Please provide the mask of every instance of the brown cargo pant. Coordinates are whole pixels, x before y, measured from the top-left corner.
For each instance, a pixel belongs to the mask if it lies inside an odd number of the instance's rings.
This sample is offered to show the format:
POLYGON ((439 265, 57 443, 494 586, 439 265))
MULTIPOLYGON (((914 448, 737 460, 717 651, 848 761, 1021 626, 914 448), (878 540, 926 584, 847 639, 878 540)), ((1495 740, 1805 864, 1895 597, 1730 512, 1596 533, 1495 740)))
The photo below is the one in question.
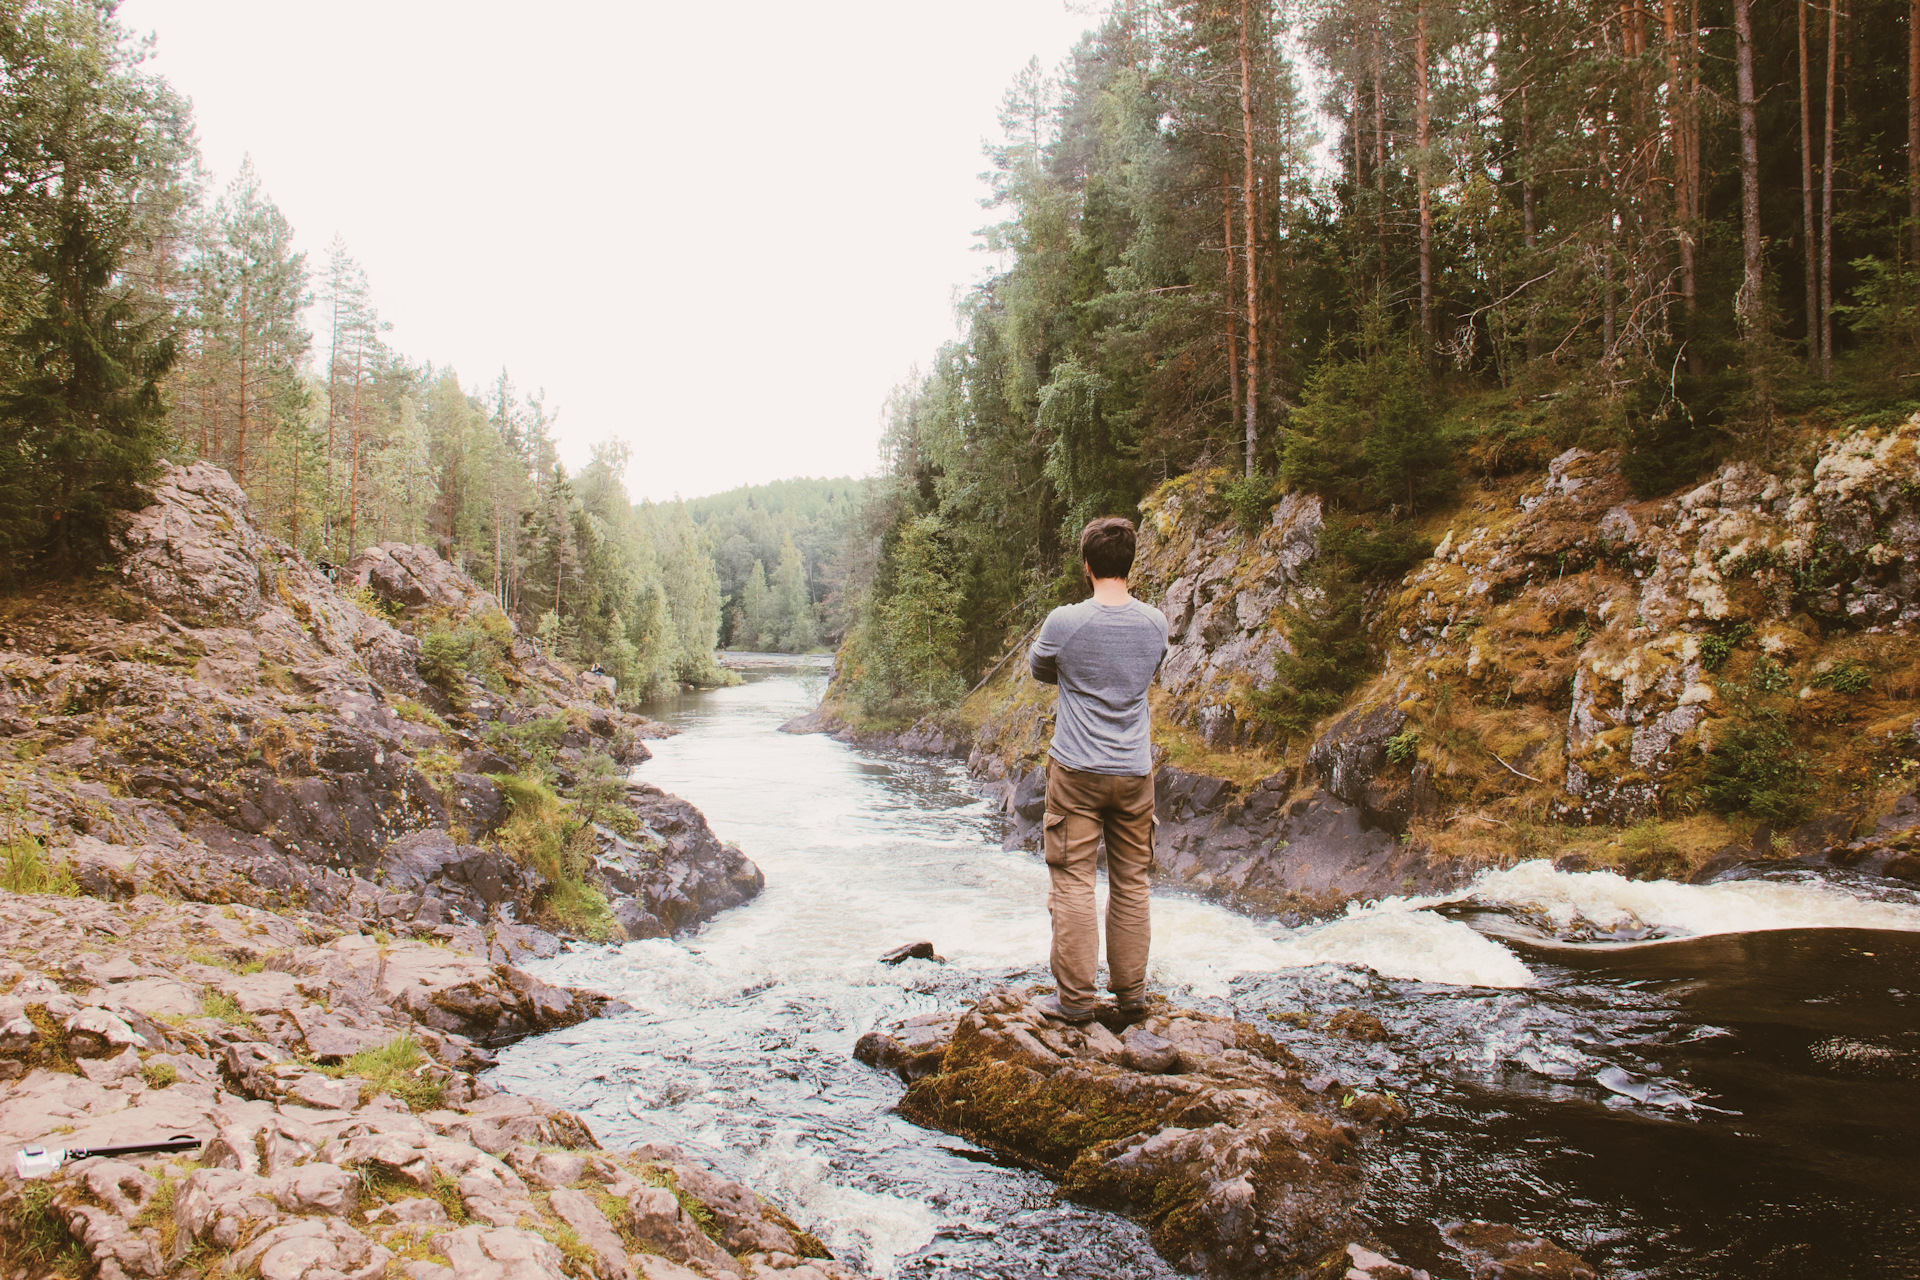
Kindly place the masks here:
POLYGON ((1152 776, 1118 776, 1079 771, 1049 762, 1042 846, 1051 879, 1048 903, 1052 921, 1051 966, 1062 1004, 1079 1010, 1095 1007, 1099 936, 1095 895, 1098 843, 1105 835, 1109 890, 1106 931, 1110 989, 1122 1006, 1144 1004, 1150 931, 1149 880, 1153 852, 1154 792, 1152 776))

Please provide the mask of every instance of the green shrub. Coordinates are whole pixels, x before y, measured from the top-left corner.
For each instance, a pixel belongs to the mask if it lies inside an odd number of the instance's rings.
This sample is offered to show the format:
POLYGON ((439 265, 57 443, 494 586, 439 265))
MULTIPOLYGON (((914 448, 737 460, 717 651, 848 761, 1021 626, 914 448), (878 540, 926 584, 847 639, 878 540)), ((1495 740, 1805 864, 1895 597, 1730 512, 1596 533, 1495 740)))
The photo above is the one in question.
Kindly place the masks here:
POLYGON ((524 773, 489 775, 501 789, 512 813, 496 837, 501 848, 544 879, 539 905, 573 933, 598 941, 621 936, 605 896, 585 883, 586 872, 597 852, 597 840, 590 826, 578 819, 542 779, 524 773))
POLYGON ((1293 653, 1283 653, 1276 659, 1274 680, 1251 699, 1256 715, 1286 736, 1307 734, 1321 718, 1341 705, 1345 696, 1366 677, 1370 659, 1362 619, 1362 596, 1358 585, 1341 573, 1337 562, 1317 559, 1308 576, 1308 589, 1301 603, 1282 611, 1293 653))
POLYGON ((1871 671, 1859 663, 1851 659, 1838 662, 1824 671, 1816 672, 1811 681, 1815 687, 1850 695, 1867 691, 1871 685, 1871 671))
POLYGON ((496 610, 485 609, 457 626, 437 626, 424 631, 419 638, 421 654, 417 667, 423 679, 446 695, 457 708, 464 709, 467 702, 467 676, 478 676, 483 684, 497 692, 506 691, 504 671, 513 636, 510 622, 496 610))
POLYGON ((1807 757, 1794 743, 1786 713, 1778 708, 1755 708, 1718 735, 1710 754, 1703 794, 1708 806, 1722 813, 1746 813, 1777 824, 1797 821, 1807 813, 1816 788, 1807 757))
POLYGON ((1361 353, 1355 358, 1331 356, 1309 377, 1298 408, 1291 414, 1282 453, 1281 477, 1291 487, 1315 492, 1346 508, 1363 511, 1391 507, 1403 512, 1415 512, 1451 491, 1453 483, 1452 454, 1427 393, 1427 379, 1410 345, 1393 334, 1385 308, 1371 305, 1362 312, 1361 353))
POLYGON ((1408 521, 1377 523, 1349 517, 1334 517, 1325 522, 1319 537, 1318 558, 1342 561, 1342 570, 1363 581, 1375 581, 1400 577, 1409 567, 1431 555, 1434 547, 1432 540, 1418 533, 1408 521))
POLYGON ((356 1077, 363 1081, 363 1100, 387 1092, 415 1111, 433 1110, 442 1103, 445 1082, 423 1078, 418 1072, 430 1061, 411 1034, 403 1034, 378 1047, 359 1051, 337 1066, 319 1068, 322 1072, 335 1078, 356 1077))
POLYGON ((1279 496, 1274 480, 1266 475, 1255 474, 1238 478, 1225 485, 1220 492, 1220 497, 1228 512, 1243 531, 1252 534, 1265 524, 1279 496))
POLYGON ((1753 634, 1753 628, 1750 623, 1742 622, 1719 631, 1703 634, 1698 637, 1698 644, 1703 665, 1707 670, 1716 671, 1722 667, 1735 648, 1753 634))
POLYGON ((1385 746, 1387 758, 1395 764, 1411 764, 1418 759, 1420 736, 1417 730, 1408 727, 1400 733, 1387 739, 1385 746))
POLYGON ((417 667, 422 679, 445 695, 456 708, 464 709, 469 701, 466 686, 466 675, 472 652, 472 638, 463 631, 449 630, 432 630, 420 637, 420 656, 417 667))
POLYGON ((585 756, 576 772, 576 781, 573 792, 582 820, 588 823, 602 822, 616 812, 623 811, 627 772, 607 755, 597 752, 585 756))

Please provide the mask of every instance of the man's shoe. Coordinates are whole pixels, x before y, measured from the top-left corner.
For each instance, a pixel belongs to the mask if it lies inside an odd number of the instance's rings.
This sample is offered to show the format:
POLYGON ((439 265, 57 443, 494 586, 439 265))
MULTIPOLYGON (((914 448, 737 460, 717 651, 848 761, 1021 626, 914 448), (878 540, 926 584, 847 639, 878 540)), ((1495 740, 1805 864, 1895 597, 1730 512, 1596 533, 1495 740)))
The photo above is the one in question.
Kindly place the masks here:
POLYGON ((1073 1025, 1085 1025, 1092 1022, 1096 1016, 1096 1010, 1091 1008, 1083 1010, 1064 1005, 1056 995, 1045 995, 1035 1001, 1035 1006, 1044 1016, 1073 1025))

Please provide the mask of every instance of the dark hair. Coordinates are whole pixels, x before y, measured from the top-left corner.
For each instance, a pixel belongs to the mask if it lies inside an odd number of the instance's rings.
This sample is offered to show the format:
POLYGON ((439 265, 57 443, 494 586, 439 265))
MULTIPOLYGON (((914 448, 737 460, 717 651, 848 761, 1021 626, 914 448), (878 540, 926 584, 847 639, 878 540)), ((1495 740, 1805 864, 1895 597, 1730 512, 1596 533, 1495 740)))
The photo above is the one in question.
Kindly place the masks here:
POLYGON ((1122 517, 1102 517, 1088 523, 1081 534, 1080 551, 1092 578, 1127 578, 1135 559, 1136 535, 1133 523, 1122 517))

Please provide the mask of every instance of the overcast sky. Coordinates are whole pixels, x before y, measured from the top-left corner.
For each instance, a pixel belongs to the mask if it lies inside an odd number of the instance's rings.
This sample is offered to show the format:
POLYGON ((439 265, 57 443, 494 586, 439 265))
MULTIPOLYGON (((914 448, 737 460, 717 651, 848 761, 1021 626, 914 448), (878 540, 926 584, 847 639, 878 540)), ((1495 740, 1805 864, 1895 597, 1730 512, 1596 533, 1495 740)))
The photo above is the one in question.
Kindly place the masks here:
POLYGON ((392 344, 413 359, 453 365, 470 388, 492 382, 502 368, 558 411, 563 455, 577 465, 593 441, 617 436, 634 447, 628 482, 636 497, 689 497, 792 475, 867 474, 875 467, 880 408, 889 389, 954 333, 953 297, 986 269, 972 233, 991 219, 979 206, 982 141, 995 135, 1001 93, 1031 56, 1052 70, 1095 18, 1085 0, 865 0, 512 4, 478 0, 333 0, 321 5, 228 0, 124 0, 121 21, 158 39, 154 66, 193 100, 204 157, 220 187, 249 153, 317 275, 336 232, 365 268, 392 344))

